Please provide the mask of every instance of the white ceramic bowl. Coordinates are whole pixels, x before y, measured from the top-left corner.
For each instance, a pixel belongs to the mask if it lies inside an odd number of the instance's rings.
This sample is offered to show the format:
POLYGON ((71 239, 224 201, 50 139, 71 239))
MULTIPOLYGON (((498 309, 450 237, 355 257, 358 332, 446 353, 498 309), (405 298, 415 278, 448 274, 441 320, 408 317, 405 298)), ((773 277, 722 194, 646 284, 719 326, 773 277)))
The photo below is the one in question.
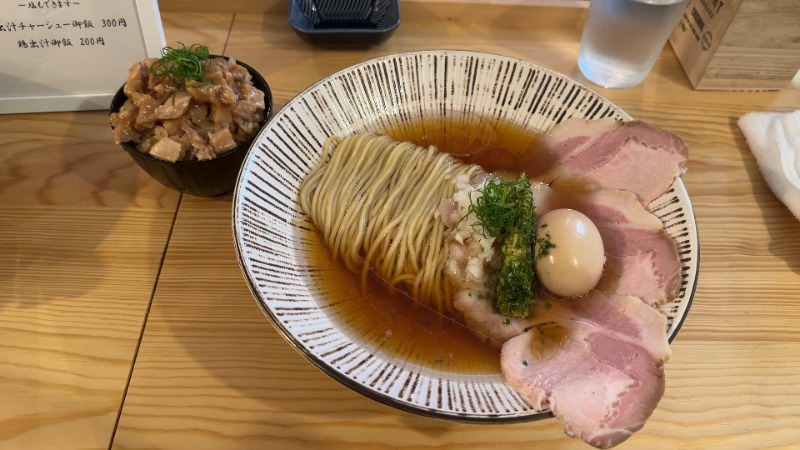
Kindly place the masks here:
MULTIPOLYGON (((319 281, 327 272, 315 266, 304 239, 302 213, 296 200, 301 181, 319 159, 322 143, 328 135, 384 130, 392 125, 424 117, 436 117, 446 113, 471 113, 483 117, 498 118, 541 133, 567 117, 632 119, 625 112, 589 88, 569 78, 529 62, 489 54, 459 51, 424 51, 380 57, 343 70, 306 89, 278 112, 257 138, 244 163, 234 196, 233 223, 236 249, 244 275, 259 305, 288 342, 325 373, 360 393, 402 410, 442 418, 478 422, 507 422, 549 417, 548 412, 536 412, 525 400, 505 384, 501 373, 457 372, 437 368, 418 360, 412 350, 399 357, 382 349, 327 306, 326 297, 334 294, 319 281)), ((668 338, 673 339, 687 313, 695 290, 698 268, 698 246, 696 225, 690 202, 680 178, 669 191, 649 205, 678 243, 682 264, 682 282, 678 297, 660 308, 669 321, 668 338)))

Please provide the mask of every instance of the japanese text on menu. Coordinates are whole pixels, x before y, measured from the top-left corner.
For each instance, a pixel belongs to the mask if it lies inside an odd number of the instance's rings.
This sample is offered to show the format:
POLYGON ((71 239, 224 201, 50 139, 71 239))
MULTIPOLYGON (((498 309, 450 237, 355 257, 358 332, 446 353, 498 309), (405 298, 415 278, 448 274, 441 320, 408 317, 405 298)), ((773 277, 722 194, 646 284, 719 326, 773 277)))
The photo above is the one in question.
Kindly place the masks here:
MULTIPOLYGON (((91 0, 67 0, 25 1, 13 0, 20 14, 14 19, 0 20, 0 33, 14 35, 17 49, 53 49, 94 46, 105 46, 110 35, 114 34, 115 30, 128 28, 130 19, 122 15, 95 18, 90 7, 91 0)), ((135 22, 130 24, 135 27, 135 22)))

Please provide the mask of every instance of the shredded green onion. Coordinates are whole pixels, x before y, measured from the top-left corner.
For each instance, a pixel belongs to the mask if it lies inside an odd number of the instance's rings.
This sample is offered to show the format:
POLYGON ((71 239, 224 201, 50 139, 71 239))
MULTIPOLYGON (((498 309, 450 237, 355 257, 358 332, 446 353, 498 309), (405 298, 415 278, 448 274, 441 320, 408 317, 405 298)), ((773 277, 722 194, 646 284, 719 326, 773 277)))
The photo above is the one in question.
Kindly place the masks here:
POLYGON ((511 226, 517 224, 521 225, 526 238, 529 242, 536 230, 533 225, 534 209, 531 197, 530 182, 524 173, 514 180, 503 180, 495 178, 486 183, 482 190, 482 195, 475 200, 470 197, 470 205, 467 213, 474 213, 478 221, 472 226, 485 237, 503 237, 511 226))
POLYGON ((535 207, 533 201, 530 182, 526 174, 522 173, 514 180, 491 179, 482 187, 481 196, 474 200, 470 197, 470 204, 468 212, 474 214, 478 221, 472 226, 486 237, 499 238, 502 257, 495 292, 495 308, 497 312, 508 317, 527 317, 536 299, 533 254, 533 245, 535 241, 535 207))
POLYGON ((202 80, 204 72, 204 64, 209 58, 209 52, 208 47, 197 44, 187 47, 182 42, 180 48, 166 47, 162 50, 162 57, 151 65, 150 72, 152 76, 160 78, 165 78, 171 81, 176 88, 184 88, 191 82, 198 82, 202 80))

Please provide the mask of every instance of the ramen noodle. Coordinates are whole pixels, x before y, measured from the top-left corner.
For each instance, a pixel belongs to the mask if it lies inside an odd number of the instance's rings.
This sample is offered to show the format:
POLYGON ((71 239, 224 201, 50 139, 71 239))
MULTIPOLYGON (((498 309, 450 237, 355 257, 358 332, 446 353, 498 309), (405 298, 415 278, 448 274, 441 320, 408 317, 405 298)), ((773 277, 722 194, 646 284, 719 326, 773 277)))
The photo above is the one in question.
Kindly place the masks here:
POLYGON ((435 147, 422 148, 412 143, 395 141, 388 137, 365 133, 345 138, 331 137, 324 142, 322 160, 306 177, 300 189, 300 205, 321 233, 328 249, 352 272, 360 273, 365 284, 371 270, 390 284, 403 290, 417 300, 441 312, 452 313, 452 287, 445 270, 447 255, 445 234, 446 226, 436 213, 442 203, 451 199, 455 191, 455 179, 464 175, 468 177, 481 172, 480 166, 463 163, 446 153, 439 153, 435 147))

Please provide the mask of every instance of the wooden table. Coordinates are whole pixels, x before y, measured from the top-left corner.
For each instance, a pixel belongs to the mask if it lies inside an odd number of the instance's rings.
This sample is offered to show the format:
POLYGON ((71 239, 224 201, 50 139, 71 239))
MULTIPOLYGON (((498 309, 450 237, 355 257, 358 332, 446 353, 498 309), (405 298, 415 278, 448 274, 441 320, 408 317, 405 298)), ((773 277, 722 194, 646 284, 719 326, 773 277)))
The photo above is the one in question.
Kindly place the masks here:
MULTIPOLYGON (((555 420, 497 426, 451 423, 404 413, 365 398, 322 374, 287 344, 262 314, 243 280, 232 246, 231 197, 207 198, 181 196, 150 179, 112 142, 105 111, 0 116, 0 449, 202 449, 380 449, 587 448, 583 443, 567 438, 555 420)), ((749 110, 789 111, 800 107, 800 91, 754 92, 704 92, 692 90, 672 51, 666 48, 649 78, 638 87, 620 91, 597 89, 631 114, 684 137, 691 150, 685 182, 695 209, 701 241, 701 271, 693 307, 673 346, 673 357, 667 366, 667 392, 648 424, 621 448, 679 449, 800 447, 800 224, 767 188, 735 120, 749 110)), ((580 8, 402 2, 402 26, 386 44, 366 50, 325 50, 302 42, 287 25, 287 1, 198 2, 162 1, 162 16, 168 44, 203 42, 215 53, 234 55, 258 69, 270 81, 278 109, 305 87, 342 68, 376 56, 405 51, 438 48, 480 50, 529 60, 582 80, 575 61, 585 10, 580 8)))

